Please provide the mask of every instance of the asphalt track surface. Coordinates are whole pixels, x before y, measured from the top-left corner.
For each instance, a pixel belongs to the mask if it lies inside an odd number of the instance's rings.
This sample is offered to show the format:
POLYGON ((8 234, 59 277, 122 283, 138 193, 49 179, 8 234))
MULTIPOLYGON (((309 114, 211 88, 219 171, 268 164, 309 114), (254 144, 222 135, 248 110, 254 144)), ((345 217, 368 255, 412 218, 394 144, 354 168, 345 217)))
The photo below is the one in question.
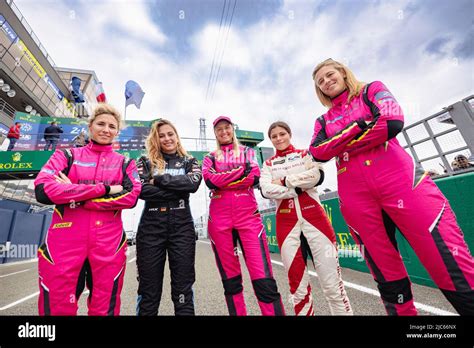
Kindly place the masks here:
MULTIPOLYGON (((31 260, 0 265, 0 315, 4 316, 17 315, 37 315, 38 286, 37 273, 37 260, 31 260)), ((196 314, 205 316, 228 315, 227 309, 224 298, 223 289, 209 240, 199 240, 197 244, 196 257, 196 281, 194 286, 196 314)), ((386 315, 374 281, 370 274, 343 268, 342 273, 348 295, 355 315, 386 315)), ((414 298, 419 311, 419 315, 456 315, 455 311, 438 289, 413 284, 414 298)), ((127 252, 127 265, 121 299, 121 315, 135 316, 137 291, 135 246, 129 246, 127 252)), ((271 254, 274 275, 283 298, 287 315, 295 315, 289 300, 289 291, 286 274, 279 254, 271 254)), ((330 315, 329 308, 320 289, 317 276, 309 262, 313 292, 315 315, 330 315)), ((249 315, 261 315, 252 289, 250 280, 242 257, 240 257, 244 279, 244 292, 249 315)), ((162 300, 158 315, 174 315, 173 304, 171 300, 169 270, 166 266, 162 300)), ((86 297, 83 293, 79 302, 79 315, 87 315, 86 297)))

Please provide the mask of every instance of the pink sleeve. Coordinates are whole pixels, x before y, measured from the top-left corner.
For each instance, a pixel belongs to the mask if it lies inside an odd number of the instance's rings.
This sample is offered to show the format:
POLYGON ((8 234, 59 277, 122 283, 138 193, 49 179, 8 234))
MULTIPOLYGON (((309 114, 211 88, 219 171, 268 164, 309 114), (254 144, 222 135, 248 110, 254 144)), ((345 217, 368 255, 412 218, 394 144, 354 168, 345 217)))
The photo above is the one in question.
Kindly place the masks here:
POLYGON ((403 129, 404 121, 404 116, 400 106, 388 89, 381 81, 376 81, 371 83, 367 93, 368 101, 371 107, 372 119, 365 130, 346 145, 346 151, 350 154, 354 154, 374 147, 384 143, 397 135, 403 129))
POLYGON ((350 123, 343 129, 330 138, 328 138, 326 132, 324 114, 315 121, 314 131, 309 150, 316 161, 321 162, 326 162, 345 151, 346 144, 353 140, 353 138, 363 130, 364 124, 355 121, 350 123))
POLYGON ((213 154, 205 156, 203 161, 202 172, 203 177, 207 186, 211 189, 221 189, 226 188, 229 184, 243 176, 244 171, 244 167, 240 166, 229 171, 223 172, 216 172, 213 161, 213 154))
POLYGON ((246 167, 244 171, 240 177, 233 181, 228 184, 227 187, 232 188, 236 188, 240 189, 249 187, 254 186, 259 183, 260 173, 260 169, 256 160, 255 156, 255 152, 253 149, 249 148, 247 152, 246 161, 246 167))
POLYGON ((56 182, 55 176, 57 176, 59 172, 67 168, 67 161, 66 157, 62 151, 57 150, 50 158, 46 164, 42 168, 34 182, 35 188, 35 195, 38 202, 45 204, 65 204, 73 202, 78 202, 102 196, 106 193, 105 185, 101 184, 94 185, 80 184, 61 184, 56 182))
POLYGON ((108 194, 103 197, 92 199, 85 202, 84 208, 92 210, 115 210, 133 208, 137 203, 141 190, 141 183, 136 166, 135 161, 131 160, 128 164, 122 182, 123 190, 119 193, 110 195, 108 194))

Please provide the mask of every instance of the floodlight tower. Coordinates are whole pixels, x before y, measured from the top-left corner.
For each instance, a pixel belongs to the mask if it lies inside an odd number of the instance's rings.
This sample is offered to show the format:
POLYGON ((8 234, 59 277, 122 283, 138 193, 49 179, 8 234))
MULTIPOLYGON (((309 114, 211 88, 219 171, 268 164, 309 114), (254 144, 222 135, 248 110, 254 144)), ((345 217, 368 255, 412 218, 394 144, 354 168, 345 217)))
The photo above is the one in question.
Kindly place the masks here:
POLYGON ((200 125, 199 146, 199 151, 206 151, 208 150, 207 146, 206 135, 206 122, 205 118, 201 118, 199 119, 200 125))

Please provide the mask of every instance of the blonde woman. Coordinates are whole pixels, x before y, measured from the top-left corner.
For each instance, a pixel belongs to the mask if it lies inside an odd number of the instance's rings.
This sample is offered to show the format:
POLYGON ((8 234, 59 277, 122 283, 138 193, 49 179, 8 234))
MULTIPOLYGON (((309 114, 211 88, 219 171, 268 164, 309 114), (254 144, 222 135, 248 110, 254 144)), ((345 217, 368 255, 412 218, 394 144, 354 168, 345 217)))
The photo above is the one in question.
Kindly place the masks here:
POLYGON ((197 191, 202 178, 201 169, 196 159, 188 155, 182 144, 175 126, 169 121, 161 119, 154 123, 146 142, 148 156, 140 158, 137 165, 142 185, 141 199, 145 200, 145 205, 137 232, 137 263, 139 283, 137 305, 137 315, 156 316, 160 305, 165 261, 168 253, 171 278, 171 294, 176 315, 194 315, 193 285, 195 280, 195 230, 189 204, 189 194, 197 191))
POLYGON ((239 145, 234 130, 234 126, 230 118, 226 116, 220 116, 214 120, 213 125, 217 143, 217 150, 206 156, 203 162, 203 174, 206 184, 212 191, 209 213, 208 230, 217 265, 223 282, 225 297, 230 315, 247 315, 243 293, 242 278, 237 247, 239 241, 262 315, 284 315, 284 310, 276 282, 273 277, 266 236, 254 194, 254 186, 258 184, 260 172, 253 150, 245 146, 239 145))
POLYGON ((45 204, 55 204, 51 225, 44 243, 38 250, 39 294, 39 315, 76 315, 78 307, 77 303, 86 283, 90 291, 88 302, 89 315, 118 315, 120 311, 120 296, 126 264, 126 237, 122 229, 121 210, 135 206, 141 189, 140 182, 134 160, 129 160, 112 150, 112 142, 119 132, 122 122, 119 112, 112 106, 105 104, 98 104, 89 120, 89 131, 92 142, 84 147, 55 152, 41 170, 35 181, 35 194, 38 201, 45 204))
POLYGON ((329 59, 317 65, 312 74, 317 95, 322 104, 329 110, 315 121, 314 133, 309 150, 317 161, 325 162, 336 156, 338 189, 341 211, 354 239, 360 246, 369 268, 378 286, 382 300, 389 315, 417 315, 411 288, 411 283, 399 252, 395 236, 396 226, 407 240, 447 299, 461 315, 474 315, 474 262, 448 201, 425 171, 415 163, 397 141, 396 136, 403 128, 404 118, 400 105, 385 85, 378 80, 368 84, 358 81, 350 69, 335 60, 329 59))

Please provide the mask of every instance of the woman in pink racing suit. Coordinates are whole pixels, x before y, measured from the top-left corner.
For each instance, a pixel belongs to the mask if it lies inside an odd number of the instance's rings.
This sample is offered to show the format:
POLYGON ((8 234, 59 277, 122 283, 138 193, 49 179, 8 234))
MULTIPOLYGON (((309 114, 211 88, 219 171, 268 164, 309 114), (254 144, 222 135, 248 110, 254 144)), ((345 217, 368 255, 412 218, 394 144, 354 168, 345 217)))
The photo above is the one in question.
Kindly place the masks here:
POLYGON ((335 233, 327 216, 324 209, 320 203, 316 187, 324 181, 324 173, 321 165, 314 161, 310 153, 306 150, 298 150, 291 143, 291 129, 285 122, 277 121, 270 126, 268 132, 269 137, 276 149, 276 155, 266 160, 263 166, 260 181, 260 188, 263 197, 277 200, 276 219, 276 234, 284 266, 287 272, 290 288, 291 297, 296 315, 314 315, 314 310, 308 271, 306 266, 309 255, 312 260, 332 315, 352 315, 352 309, 343 284, 338 258, 335 233))
POLYGON ((228 116, 220 116, 213 123, 217 144, 217 150, 204 157, 202 172, 206 185, 210 188, 212 193, 209 211, 208 230, 217 265, 222 279, 226 301, 230 315, 247 315, 243 292, 242 277, 236 242, 239 242, 250 276, 262 315, 284 315, 284 309, 277 285, 273 277, 265 230, 262 223, 254 193, 254 186, 258 184, 260 172, 255 156, 254 150, 239 144, 235 135, 233 123, 228 116))
POLYGON ((98 104, 89 120, 89 130, 92 141, 86 146, 63 151, 57 150, 43 167, 35 181, 35 190, 36 198, 40 203, 55 205, 50 227, 44 242, 38 250, 39 291, 39 315, 77 315, 78 301, 86 283, 90 293, 88 299, 88 315, 120 315, 120 298, 126 262, 126 237, 122 227, 121 211, 135 206, 141 189, 141 185, 134 161, 128 159, 112 150, 112 142, 117 135, 121 125, 121 117, 116 109, 106 104, 98 104))
POLYGON ((382 300, 389 315, 417 315, 410 282, 395 240, 395 227, 399 229, 450 303, 461 315, 474 315, 474 261, 463 238, 463 234, 457 223, 448 201, 425 171, 417 165, 399 144, 395 137, 403 128, 403 114, 399 105, 385 85, 379 81, 365 84, 357 80, 351 71, 341 63, 329 59, 317 65, 312 74, 319 100, 330 109, 316 120, 310 151, 317 161, 324 162, 336 157, 339 196, 341 211, 354 239, 359 245, 380 292, 382 300))

